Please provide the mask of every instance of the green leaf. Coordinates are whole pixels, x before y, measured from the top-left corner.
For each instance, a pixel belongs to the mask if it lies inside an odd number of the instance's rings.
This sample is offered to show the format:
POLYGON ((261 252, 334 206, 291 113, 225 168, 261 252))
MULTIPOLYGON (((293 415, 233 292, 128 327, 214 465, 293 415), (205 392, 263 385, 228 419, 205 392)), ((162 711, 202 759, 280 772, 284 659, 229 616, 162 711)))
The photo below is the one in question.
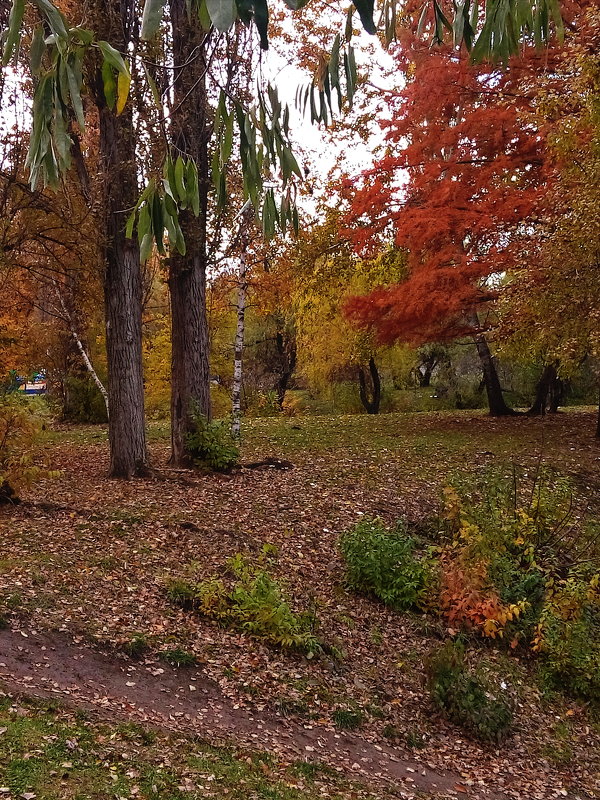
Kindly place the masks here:
POLYGON ((103 81, 103 89, 107 107, 112 110, 114 108, 116 101, 117 89, 117 85, 112 67, 110 65, 107 61, 103 61, 101 72, 103 81))
POLYGON ((376 34, 377 30, 373 19, 374 9, 374 0, 353 0, 353 3, 359 14, 363 27, 368 34, 376 34))
POLYGON ((85 127, 85 122, 83 105, 80 93, 80 86, 75 73, 71 65, 67 61, 66 66, 66 71, 72 106, 79 126, 82 131, 85 127))
POLYGON ((24 0, 13 0, 13 4, 9 16, 9 25, 3 52, 2 64, 5 66, 10 62, 17 50, 20 39, 21 31, 21 26, 24 14, 25 4, 24 0))
POLYGON ((221 32, 227 31, 234 23, 237 16, 237 13, 235 0, 206 0, 206 6, 212 22, 217 30, 221 32))
POLYGON ((351 4, 348 9, 346 17, 345 34, 344 33, 346 42, 350 42, 353 34, 353 14, 354 8, 351 4))
POLYGON ((187 205, 190 206, 195 216, 199 216, 200 207, 198 174, 196 165, 193 159, 190 159, 186 166, 187 205))
POLYGON ((34 75, 38 75, 40 71, 43 57, 46 47, 44 39, 44 33, 43 28, 40 24, 35 27, 30 50, 30 64, 31 70, 34 75))
POLYGON ((146 0, 144 7, 142 16, 141 37, 144 40, 149 40, 153 38, 159 29, 162 20, 164 9, 167 4, 167 0, 146 0))
POLYGON ((98 46, 101 51, 105 61, 109 63, 113 67, 120 73, 124 73, 129 75, 129 70, 121 54, 106 41, 98 41, 98 46))
POLYGON ((163 254, 165 253, 163 240, 164 228, 164 219, 162 198, 156 191, 152 198, 151 218, 152 220, 152 231, 159 253, 163 254))
POLYGON ((174 172, 175 188, 178 196, 178 200, 184 209, 187 198, 187 190, 185 184, 185 165, 181 156, 178 157, 175 163, 174 172))
POLYGON ((40 11, 47 21, 52 33, 64 40, 68 40, 68 26, 63 15, 53 4, 50 0, 31 0, 40 11))
POLYGON ((140 260, 143 264, 146 262, 151 254, 152 250, 153 238, 151 233, 146 233, 142 238, 140 245, 140 260))
POLYGON ((144 63, 143 66, 147 82, 150 88, 155 105, 158 110, 162 111, 162 104, 160 94, 156 83, 144 63))

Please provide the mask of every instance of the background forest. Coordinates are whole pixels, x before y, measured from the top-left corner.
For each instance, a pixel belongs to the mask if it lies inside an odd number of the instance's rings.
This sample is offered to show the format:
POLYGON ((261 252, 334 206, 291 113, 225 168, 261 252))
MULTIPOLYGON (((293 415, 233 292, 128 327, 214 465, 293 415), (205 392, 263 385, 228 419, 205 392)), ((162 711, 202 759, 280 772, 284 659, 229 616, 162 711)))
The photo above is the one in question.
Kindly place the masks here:
POLYGON ((590 800, 600 795, 600 270, 600 5, 586 0, 390 0, 347 3, 288 0, 0 0, 0 795, 23 799, 236 800, 516 798, 590 800))

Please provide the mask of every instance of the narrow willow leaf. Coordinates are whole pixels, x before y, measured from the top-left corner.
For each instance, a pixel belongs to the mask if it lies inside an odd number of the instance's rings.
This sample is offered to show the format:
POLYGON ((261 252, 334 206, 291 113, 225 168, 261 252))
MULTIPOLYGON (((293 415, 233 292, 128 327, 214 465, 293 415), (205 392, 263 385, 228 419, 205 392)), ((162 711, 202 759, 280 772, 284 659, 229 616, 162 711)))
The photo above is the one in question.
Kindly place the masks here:
POLYGON ((31 70, 34 75, 38 75, 40 71, 43 57, 46 47, 44 40, 44 32, 41 25, 37 25, 34 30, 30 52, 30 64, 31 70))
POLYGON ((344 34, 346 42, 350 42, 353 34, 353 16, 354 6, 350 5, 347 12, 346 19, 345 32, 344 34))
POLYGON ((68 40, 68 26, 63 16, 50 0, 31 0, 40 11, 47 21, 52 33, 64 40, 68 40))
POLYGON ((364 29, 368 34, 376 34, 377 30, 373 19, 374 9, 374 0, 353 0, 354 5, 358 12, 364 29))
POLYGON ((82 131, 85 127, 85 122, 83 105, 80 93, 80 86, 75 73, 72 67, 69 63, 66 63, 66 71, 72 106, 79 126, 82 131))
POLYGON ((143 64, 144 71, 155 105, 158 110, 162 110, 162 103, 159 91, 157 85, 147 68, 145 64, 143 64))
POLYGON ((117 85, 112 67, 107 61, 104 61, 102 65, 101 74, 102 74, 104 95, 107 107, 112 110, 115 106, 117 93, 117 85))
POLYGON ((266 0, 253 0, 254 10, 254 20, 259 36, 261 49, 266 50, 268 49, 268 33, 269 13, 266 0))
POLYGON ((207 9, 212 22, 216 29, 221 32, 227 31, 234 23, 237 16, 237 12, 235 0, 205 0, 207 9))
POLYGON ((187 203, 190 206, 195 216, 198 216, 200 211, 199 185, 197 167, 192 158, 187 162, 186 171, 187 203))
POLYGON ((131 82, 131 77, 128 70, 127 72, 119 72, 117 82, 117 96, 116 111, 117 115, 121 114, 124 109, 128 98, 131 82))
POLYGON ((140 245, 140 259, 141 263, 145 263, 148 259, 151 254, 152 250, 153 238, 151 233, 146 233, 142 238, 140 245))
POLYGON ((98 46, 100 49, 105 60, 120 73, 125 73, 129 75, 129 70, 121 54, 106 41, 98 41, 98 46))
POLYGON ((151 218, 152 220, 152 231, 159 253, 163 254, 165 253, 163 240, 164 230, 164 212, 162 199, 156 191, 152 198, 151 218))
POLYGON ((178 200, 184 209, 187 198, 187 190, 185 184, 185 165, 181 156, 178 157, 175 163, 174 172, 175 188, 178 196, 178 200))
POLYGON ((144 40, 149 40, 153 38, 158 31, 163 17, 164 10, 167 4, 167 0, 146 0, 144 7, 142 16, 141 37, 144 40))
POLYGON ((2 63, 4 67, 10 62, 13 56, 17 51, 21 33, 21 26, 24 14, 25 4, 24 0, 13 0, 9 18, 9 24, 3 51, 2 63))

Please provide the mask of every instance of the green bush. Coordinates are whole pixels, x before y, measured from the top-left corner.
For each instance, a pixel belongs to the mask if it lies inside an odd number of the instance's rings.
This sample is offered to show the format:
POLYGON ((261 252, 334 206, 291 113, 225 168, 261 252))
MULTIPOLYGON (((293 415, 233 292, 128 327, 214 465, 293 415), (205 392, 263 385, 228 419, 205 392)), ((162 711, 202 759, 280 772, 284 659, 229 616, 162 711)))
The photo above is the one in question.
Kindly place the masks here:
POLYGON ((590 579, 574 577, 561 581, 549 591, 536 631, 535 646, 545 660, 541 672, 546 682, 574 696, 596 701, 600 700, 600 596, 598 574, 590 579))
POLYGON ((346 563, 346 582, 349 588, 367 594, 373 595, 386 604, 399 609, 418 607, 422 604, 432 568, 427 559, 419 559, 415 553, 416 545, 414 539, 407 535, 405 527, 399 524, 394 530, 388 531, 381 520, 365 518, 340 537, 340 548, 346 563))
POLYGON ((105 402, 98 388, 92 379, 87 375, 83 377, 68 377, 65 382, 65 398, 63 408, 63 418, 71 422, 87 424, 95 424, 108 422, 105 402))
POLYGON ((19 502, 19 493, 40 479, 58 476, 57 472, 46 469, 36 463, 38 438, 44 423, 44 412, 39 404, 29 402, 28 398, 13 394, 0 396, 0 504, 19 502))
POLYGON ((513 715, 509 704, 492 693, 475 674, 469 671, 466 664, 464 647, 458 643, 448 642, 430 656, 427 662, 428 686, 432 701, 450 720, 483 741, 498 742, 508 735, 512 725, 513 715))
POLYGON ((232 438, 229 426, 225 421, 210 421, 202 414, 194 411, 193 416, 194 431, 187 436, 187 448, 190 455, 196 465, 218 472, 226 472, 238 463, 239 457, 239 449, 232 438))
POLYGON ((159 652, 159 658, 172 666, 180 668, 183 667, 194 667, 197 663, 196 656, 192 653, 179 648, 167 650, 159 652))
POLYGON ((167 593, 172 602, 239 629, 282 649, 301 652, 311 658, 324 652, 324 647, 315 634, 317 621, 314 614, 293 612, 283 595, 280 586, 261 565, 251 565, 242 554, 238 554, 228 563, 234 579, 229 586, 217 579, 196 583, 179 580, 171 582, 167 588, 167 593))

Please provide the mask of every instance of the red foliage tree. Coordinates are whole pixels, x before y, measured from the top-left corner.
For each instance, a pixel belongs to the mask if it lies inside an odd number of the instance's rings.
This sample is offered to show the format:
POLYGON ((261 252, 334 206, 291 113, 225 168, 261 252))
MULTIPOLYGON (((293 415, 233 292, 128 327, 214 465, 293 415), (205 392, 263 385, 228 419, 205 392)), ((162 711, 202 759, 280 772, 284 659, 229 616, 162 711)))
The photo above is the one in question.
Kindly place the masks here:
POLYGON ((442 47, 432 51, 408 31, 395 54, 400 68, 407 77, 405 89, 390 95, 391 118, 384 123, 388 153, 367 172, 346 187, 351 207, 352 228, 350 234, 360 252, 367 253, 393 232, 396 246, 408 250, 409 277, 405 282, 350 300, 345 312, 361 326, 376 328, 381 342, 400 340, 417 343, 446 340, 470 333, 474 337, 481 360, 492 414, 511 413, 504 401, 479 314, 496 295, 503 273, 514 260, 518 243, 535 231, 535 215, 552 174, 546 154, 543 132, 532 122, 538 75, 548 72, 561 50, 558 44, 542 53, 529 47, 505 69, 484 65, 472 66, 466 53, 442 47))

